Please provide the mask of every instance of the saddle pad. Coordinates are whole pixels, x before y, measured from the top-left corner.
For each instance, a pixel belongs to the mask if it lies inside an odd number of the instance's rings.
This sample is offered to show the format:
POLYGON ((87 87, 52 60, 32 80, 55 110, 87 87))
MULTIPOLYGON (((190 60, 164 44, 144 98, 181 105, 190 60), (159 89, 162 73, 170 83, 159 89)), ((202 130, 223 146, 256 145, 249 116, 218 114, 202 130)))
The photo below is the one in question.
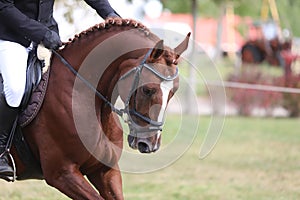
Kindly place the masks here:
POLYGON ((48 69, 42 76, 41 80, 39 84, 35 90, 33 92, 29 100, 29 102, 27 108, 22 111, 19 117, 19 125, 22 127, 24 127, 30 123, 36 116, 40 109, 44 99, 46 92, 48 84, 50 69, 48 69))

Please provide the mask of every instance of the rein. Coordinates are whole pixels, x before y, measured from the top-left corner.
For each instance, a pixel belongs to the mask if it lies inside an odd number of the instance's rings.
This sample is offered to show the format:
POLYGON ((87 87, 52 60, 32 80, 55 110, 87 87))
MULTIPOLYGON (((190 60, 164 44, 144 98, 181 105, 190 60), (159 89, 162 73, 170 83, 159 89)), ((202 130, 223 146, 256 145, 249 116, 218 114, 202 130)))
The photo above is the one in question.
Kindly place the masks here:
POLYGON ((73 74, 86 84, 91 90, 95 92, 96 96, 97 96, 101 99, 107 104, 111 107, 112 111, 116 113, 120 116, 122 117, 124 112, 122 110, 118 109, 104 96, 89 82, 77 72, 71 64, 55 50, 52 50, 52 51, 61 61, 73 74))
POLYGON ((176 68, 176 73, 172 76, 168 76, 166 77, 146 63, 147 58, 149 57, 153 49, 150 49, 146 54, 143 59, 140 65, 131 69, 126 73, 122 76, 121 76, 119 80, 123 80, 131 74, 134 73, 134 80, 132 84, 130 92, 126 100, 124 109, 118 109, 88 81, 76 71, 72 65, 63 57, 55 50, 52 51, 70 71, 82 81, 90 89, 95 92, 96 96, 103 100, 107 105, 109 105, 113 112, 117 114, 123 119, 125 123, 127 123, 132 131, 138 132, 142 132, 161 131, 164 123, 163 121, 161 122, 153 120, 145 116, 137 111, 135 107, 136 105, 136 94, 135 90, 136 90, 139 83, 141 71, 145 68, 152 72, 156 76, 165 81, 172 81, 178 77, 178 68, 176 68), (146 127, 142 127, 135 123, 131 117, 131 114, 149 124, 150 125, 146 127), (131 97, 131 94, 134 94, 134 109, 129 109, 129 105, 131 97))

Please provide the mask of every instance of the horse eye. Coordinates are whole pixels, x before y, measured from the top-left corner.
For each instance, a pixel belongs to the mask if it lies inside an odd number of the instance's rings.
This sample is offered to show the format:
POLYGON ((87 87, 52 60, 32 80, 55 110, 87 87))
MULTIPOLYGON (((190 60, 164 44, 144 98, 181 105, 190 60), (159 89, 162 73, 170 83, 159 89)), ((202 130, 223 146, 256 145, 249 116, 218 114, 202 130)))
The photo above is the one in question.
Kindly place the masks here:
POLYGON ((150 97, 154 94, 156 93, 156 89, 146 87, 145 85, 143 88, 142 86, 142 90, 143 94, 149 97, 150 97))

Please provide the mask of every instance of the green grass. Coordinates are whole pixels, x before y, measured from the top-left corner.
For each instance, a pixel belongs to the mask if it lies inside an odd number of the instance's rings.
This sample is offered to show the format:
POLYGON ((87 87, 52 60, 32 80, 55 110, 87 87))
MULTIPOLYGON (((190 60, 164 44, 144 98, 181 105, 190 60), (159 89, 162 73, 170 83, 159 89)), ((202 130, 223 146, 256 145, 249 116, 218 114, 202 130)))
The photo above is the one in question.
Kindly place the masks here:
MULTIPOLYGON (((300 199, 300 144, 299 119, 247 118, 227 117, 225 123, 222 134, 216 146, 210 154, 204 159, 199 159, 199 155, 201 144, 210 121, 210 117, 200 117, 198 134, 188 151, 174 163, 167 167, 151 173, 139 174, 123 173, 123 183, 125 199, 134 200, 144 199, 151 200, 199 200, 203 199, 208 200, 235 200, 239 199, 244 200, 292 200, 300 199)), ((14 200, 19 199, 25 200, 34 199, 68 199, 55 190, 47 185, 42 181, 26 181, 14 183, 7 183, 0 180, 0 186, 1 190, 0 199, 10 199, 14 200)), ((183 126, 182 130, 187 134, 185 131, 190 131, 185 127, 190 127, 198 118, 194 117, 170 115, 165 130, 163 137, 163 148, 174 139, 177 130, 179 126, 183 126)))
MULTIPOLYGON (((192 200, 205 199, 300 199, 300 144, 300 134, 296 127, 299 127, 299 119, 273 119, 251 118, 227 118, 222 135, 217 145, 211 154, 206 158, 202 160, 198 159, 201 142, 203 137, 199 136, 186 154, 174 164, 167 168, 154 173, 148 174, 142 176, 138 175, 125 174, 124 178, 125 194, 128 199, 156 199, 188 199, 192 200)), ((201 120, 206 127, 209 121, 206 117, 201 120)))

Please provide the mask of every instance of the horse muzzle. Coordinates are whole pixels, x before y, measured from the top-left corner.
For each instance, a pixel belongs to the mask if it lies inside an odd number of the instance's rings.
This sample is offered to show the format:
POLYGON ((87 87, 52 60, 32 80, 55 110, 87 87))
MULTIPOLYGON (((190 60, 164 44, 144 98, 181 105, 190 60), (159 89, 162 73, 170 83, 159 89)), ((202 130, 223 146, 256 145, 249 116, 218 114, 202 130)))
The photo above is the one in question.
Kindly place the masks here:
POLYGON ((160 143, 161 139, 160 134, 161 136, 160 131, 159 131, 155 133, 151 133, 151 136, 147 137, 143 136, 144 137, 138 137, 139 134, 138 133, 133 135, 132 134, 128 135, 128 140, 129 146, 133 149, 137 149, 142 153, 152 153, 157 151, 160 147, 160 143))
POLYGON ((128 136, 128 142, 130 147, 134 149, 138 149, 141 153, 151 153, 156 151, 160 148, 161 133, 164 123, 165 122, 160 122, 153 120, 146 116, 141 114, 135 110, 129 110, 127 106, 124 113, 126 117, 124 121, 128 124, 130 130, 130 134, 128 136), (132 119, 131 115, 138 119, 147 123, 147 125, 143 126, 142 126, 138 124, 132 119))

